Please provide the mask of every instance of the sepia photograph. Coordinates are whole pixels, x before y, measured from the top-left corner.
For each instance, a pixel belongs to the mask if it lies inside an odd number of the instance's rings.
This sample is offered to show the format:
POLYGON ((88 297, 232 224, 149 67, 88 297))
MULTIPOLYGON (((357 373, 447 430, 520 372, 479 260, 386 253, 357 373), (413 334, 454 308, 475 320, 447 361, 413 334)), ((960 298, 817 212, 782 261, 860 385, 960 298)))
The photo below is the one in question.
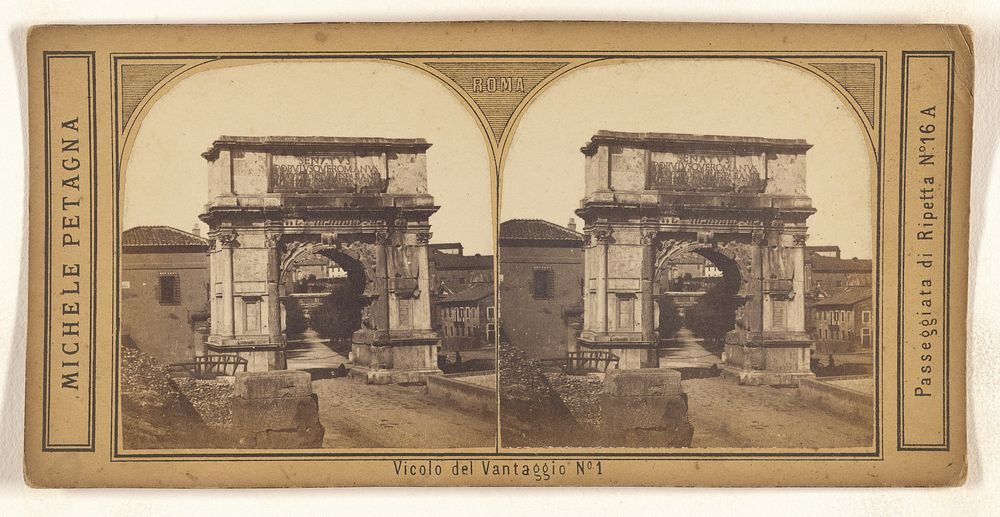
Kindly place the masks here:
POLYGON ((556 447, 858 449, 873 447, 876 329, 873 307, 873 191, 876 158, 866 130, 878 79, 870 61, 831 65, 825 73, 851 77, 857 98, 845 98, 814 73, 781 60, 666 59, 601 62, 566 74, 535 99, 521 117, 503 172, 499 235, 501 441, 508 447, 556 447))
MULTIPOLYGON (((123 449, 257 448, 410 449, 414 450, 493 448, 496 441, 495 328, 491 207, 490 166, 477 122, 439 82, 399 64, 369 61, 292 63, 278 62, 197 67, 159 83, 163 95, 147 106, 125 166, 121 244, 121 307, 120 390, 123 449), (408 94, 401 95, 397 86, 405 82, 408 94)), ((173 65, 131 65, 134 83, 173 65)))

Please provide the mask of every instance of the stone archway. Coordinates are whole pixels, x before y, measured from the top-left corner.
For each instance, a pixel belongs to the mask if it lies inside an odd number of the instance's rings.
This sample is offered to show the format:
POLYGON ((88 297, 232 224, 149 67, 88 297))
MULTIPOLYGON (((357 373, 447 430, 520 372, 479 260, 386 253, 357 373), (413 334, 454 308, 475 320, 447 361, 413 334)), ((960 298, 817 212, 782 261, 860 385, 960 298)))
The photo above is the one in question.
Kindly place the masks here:
POLYGON ((363 328, 372 328, 370 320, 372 302, 377 298, 375 290, 373 249, 361 242, 325 244, 317 241, 318 236, 307 236, 306 240, 294 241, 280 245, 279 299, 281 303, 281 323, 289 355, 294 351, 292 338, 318 340, 337 353, 348 357, 354 333, 363 328))
POLYGON ((668 364, 707 368, 713 365, 721 366, 716 359, 722 352, 721 346, 726 333, 744 324, 737 321, 748 298, 744 278, 747 273, 740 266, 734 249, 720 249, 715 245, 693 241, 685 242, 674 237, 661 240, 657 245, 658 253, 653 277, 654 317, 662 367, 664 357, 669 356, 668 364), (689 357, 696 352, 698 360, 686 361, 683 357, 689 357))
POLYGON ((429 217, 438 210, 426 188, 426 149, 431 145, 420 139, 293 137, 219 137, 205 153, 209 172, 209 202, 200 218, 209 225, 212 293, 212 330, 206 345, 210 353, 237 354, 247 359, 250 371, 285 368, 285 341, 281 326, 281 273, 298 258, 311 253, 333 254, 359 270, 357 277, 364 279, 362 325, 352 336, 353 376, 372 383, 423 382, 427 374, 438 373, 436 355, 439 338, 430 325, 429 217))
POLYGON ((586 194, 577 213, 585 222, 585 311, 580 343, 583 348, 610 350, 620 356, 620 368, 658 367, 654 288, 658 266, 681 252, 695 252, 712 257, 739 280, 734 328, 725 337, 724 374, 747 384, 794 384, 809 374, 809 350, 811 342, 805 331, 804 290, 804 250, 807 218, 815 211, 805 193, 805 153, 810 147, 805 141, 757 138, 610 132, 600 131, 582 150, 586 157, 586 194))

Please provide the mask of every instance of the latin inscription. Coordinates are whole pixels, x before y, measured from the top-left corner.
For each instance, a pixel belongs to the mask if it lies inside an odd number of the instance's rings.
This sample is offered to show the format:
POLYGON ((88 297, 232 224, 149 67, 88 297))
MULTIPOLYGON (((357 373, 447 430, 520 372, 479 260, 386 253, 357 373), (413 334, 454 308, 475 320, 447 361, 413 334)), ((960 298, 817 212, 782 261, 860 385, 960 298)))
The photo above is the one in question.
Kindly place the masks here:
POLYGON ((682 190, 732 191, 762 186, 761 171, 762 158, 758 155, 747 156, 732 154, 682 154, 655 152, 651 156, 648 172, 652 188, 663 190, 682 190))
POLYGON ((367 156, 350 153, 296 156, 288 155, 271 155, 270 182, 272 192, 301 192, 318 191, 351 193, 368 192, 378 192, 384 190, 385 178, 381 156, 367 156))

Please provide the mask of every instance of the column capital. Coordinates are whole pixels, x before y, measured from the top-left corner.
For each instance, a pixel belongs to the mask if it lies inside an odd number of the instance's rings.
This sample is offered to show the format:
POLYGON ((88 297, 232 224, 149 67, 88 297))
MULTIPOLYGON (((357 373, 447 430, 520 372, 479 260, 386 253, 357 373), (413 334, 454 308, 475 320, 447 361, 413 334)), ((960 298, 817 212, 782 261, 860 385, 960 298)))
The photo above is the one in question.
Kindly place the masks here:
POLYGON ((264 235, 265 239, 264 243, 266 248, 277 248, 279 244, 283 234, 276 232, 268 232, 264 235))
POLYGON ((233 248, 237 243, 237 233, 233 230, 221 230, 217 231, 214 238, 220 248, 233 248))
POLYGON ((388 244, 389 240, 389 234, 388 230, 381 229, 375 231, 374 236, 375 244, 380 245, 384 245, 388 244))
POLYGON ((808 234, 801 233, 803 234, 792 234, 793 242, 794 247, 804 247, 806 244, 808 238, 808 234))
POLYGON ((592 238, 595 239, 598 244, 605 244, 610 243, 613 231, 609 228, 596 228, 591 231, 592 238))
POLYGON ((657 236, 659 232, 656 230, 650 230, 642 230, 640 237, 640 243, 645 246, 652 246, 655 242, 657 236))
POLYGON ((425 232, 418 232, 414 235, 416 235, 416 241, 418 245, 424 246, 428 245, 430 240, 432 237, 432 232, 427 231, 425 232))

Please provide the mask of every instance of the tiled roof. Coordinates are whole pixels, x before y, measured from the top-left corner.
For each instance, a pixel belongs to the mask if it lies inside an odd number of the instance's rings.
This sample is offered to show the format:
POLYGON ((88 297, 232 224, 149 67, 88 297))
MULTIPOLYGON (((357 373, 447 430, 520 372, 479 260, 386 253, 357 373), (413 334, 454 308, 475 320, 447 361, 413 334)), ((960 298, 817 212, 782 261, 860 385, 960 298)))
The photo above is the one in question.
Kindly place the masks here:
POLYGON ((167 226, 137 226, 124 231, 122 235, 122 247, 189 247, 206 248, 208 244, 207 240, 196 235, 167 226))
POLYGON ((864 300, 872 298, 872 291, 868 288, 853 288, 836 293, 818 301, 813 305, 817 307, 828 306, 852 306, 864 300))
POLYGON ((493 265, 493 255, 461 255, 437 252, 433 254, 433 260, 438 270, 459 269, 492 269, 493 265))
POLYGON ((869 259, 841 259, 814 254, 810 257, 813 271, 832 272, 872 272, 872 261, 869 259))
POLYGON ((492 297, 493 293, 493 285, 475 285, 464 290, 445 296, 439 300, 439 303, 460 303, 475 302, 487 297, 492 297))
POLYGON ((499 237, 500 241, 511 240, 551 241, 572 242, 582 242, 583 235, 554 223, 539 219, 511 219, 500 224, 500 233, 499 237))

